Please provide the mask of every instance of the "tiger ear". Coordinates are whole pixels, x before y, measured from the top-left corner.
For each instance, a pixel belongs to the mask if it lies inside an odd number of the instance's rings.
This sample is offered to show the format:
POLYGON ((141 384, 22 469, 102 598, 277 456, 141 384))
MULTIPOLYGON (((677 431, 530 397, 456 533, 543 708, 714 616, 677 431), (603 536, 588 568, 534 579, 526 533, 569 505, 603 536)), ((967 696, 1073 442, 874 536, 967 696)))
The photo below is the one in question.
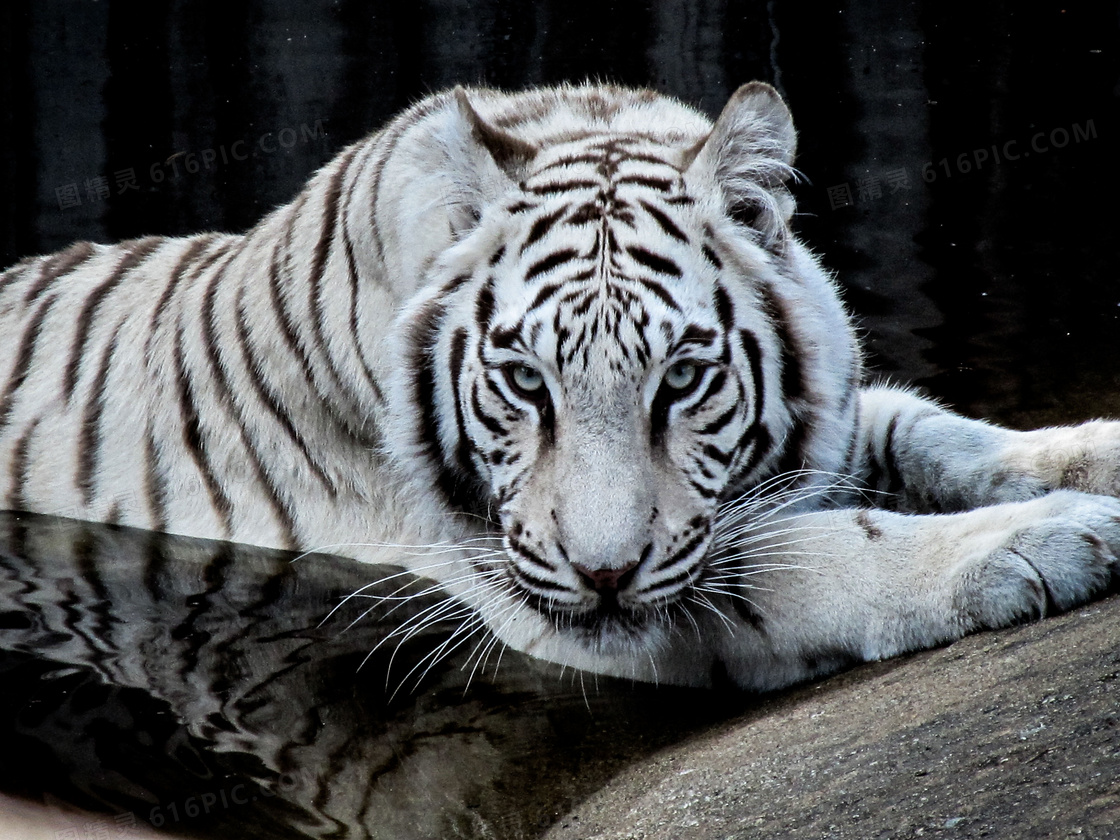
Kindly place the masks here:
POLYGON ((784 185, 795 173, 792 165, 795 156, 796 134, 789 110, 777 91, 768 84, 755 81, 742 85, 730 98, 709 134, 682 154, 682 167, 686 174, 713 177, 725 194, 728 211, 732 217, 762 234, 767 247, 777 247, 783 238, 794 207, 792 198, 784 185))
POLYGON ((452 92, 456 107, 456 141, 450 151, 458 177, 456 201, 448 207, 450 224, 454 235, 458 236, 465 230, 474 226, 486 205, 521 179, 526 168, 538 151, 536 146, 486 122, 475 109, 466 90, 458 85, 452 92))
POLYGON ((461 116, 469 127, 472 138, 477 145, 487 151, 496 165, 514 182, 520 179, 521 172, 538 152, 537 147, 485 122, 473 107, 466 91, 462 86, 457 86, 453 91, 461 116))

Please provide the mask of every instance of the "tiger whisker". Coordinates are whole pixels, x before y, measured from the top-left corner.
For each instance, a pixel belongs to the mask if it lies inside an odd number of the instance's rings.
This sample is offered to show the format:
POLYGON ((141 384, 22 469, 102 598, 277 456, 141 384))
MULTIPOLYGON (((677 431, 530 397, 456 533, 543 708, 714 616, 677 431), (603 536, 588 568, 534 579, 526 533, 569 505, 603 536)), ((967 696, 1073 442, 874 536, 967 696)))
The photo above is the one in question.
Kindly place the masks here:
MULTIPOLYGON (((443 603, 460 604, 461 602, 454 598, 448 596, 439 602, 426 608, 416 615, 411 617, 396 629, 392 635, 397 634, 402 630, 418 620, 418 617, 423 616, 429 611, 443 603)), ((462 576, 461 580, 465 580, 481 586, 489 586, 496 578, 498 573, 473 573, 462 576)), ((439 584, 433 584, 413 597, 421 597, 443 590, 439 584)), ((409 601, 403 600, 387 611, 385 615, 389 615, 409 601)), ((411 638, 411 633, 404 638, 411 638)))
MULTIPOLYGON (((370 598, 380 601, 397 600, 408 602, 427 595, 451 585, 474 580, 478 572, 471 570, 442 582, 433 582, 425 584, 426 588, 406 596, 399 596, 400 593, 421 582, 416 573, 423 571, 429 571, 434 568, 444 568, 454 563, 441 563, 419 568, 415 570, 406 570, 379 578, 364 585, 354 592, 346 595, 322 620, 318 626, 323 626, 336 612, 352 599, 357 597, 370 598), (388 582, 406 576, 411 579, 388 595, 368 595, 362 594, 371 587, 383 585, 388 582)), ((346 629, 350 628, 374 608, 369 609, 361 617, 350 624, 346 629)))
MULTIPOLYGON (((480 664, 485 672, 484 662, 496 645, 501 645, 498 662, 495 666, 495 676, 506 646, 500 639, 500 634, 516 616, 519 609, 525 605, 527 598, 520 598, 521 603, 513 605, 510 609, 510 614, 499 628, 492 630, 489 638, 469 676, 464 690, 464 694, 469 688, 480 664)), ((477 645, 462 668, 467 664, 479 649, 477 645)))
MULTIPOLYGON (((709 594, 727 598, 732 598, 740 600, 747 604, 753 611, 763 616, 766 616, 766 610, 757 602, 742 592, 708 587, 702 590, 709 594)), ((771 591, 764 588, 753 587, 746 587, 751 591, 771 591)))
POLYGON ((835 531, 830 528, 824 529, 824 533, 806 534, 804 529, 788 529, 775 533, 761 533, 742 540, 721 540, 720 542, 727 548, 741 549, 760 544, 764 547, 771 548, 779 548, 824 539, 834 535, 835 531), (795 535, 796 539, 791 540, 777 541, 782 538, 795 535))
POLYGON ((726 627, 729 633, 734 634, 734 625, 726 615, 714 605, 705 593, 711 590, 694 587, 690 596, 692 602, 696 603, 714 613, 726 627))
MULTIPOLYGON (((419 668, 424 665, 422 672, 415 678, 415 684, 419 684, 426 678, 432 667, 466 643, 475 629, 486 626, 493 623, 494 618, 484 619, 477 612, 471 611, 476 619, 469 633, 453 632, 443 643, 423 657, 402 679, 397 689, 389 699, 392 699, 403 684, 411 679, 419 668)), ((514 614, 521 604, 505 604, 497 615, 507 612, 514 614)))

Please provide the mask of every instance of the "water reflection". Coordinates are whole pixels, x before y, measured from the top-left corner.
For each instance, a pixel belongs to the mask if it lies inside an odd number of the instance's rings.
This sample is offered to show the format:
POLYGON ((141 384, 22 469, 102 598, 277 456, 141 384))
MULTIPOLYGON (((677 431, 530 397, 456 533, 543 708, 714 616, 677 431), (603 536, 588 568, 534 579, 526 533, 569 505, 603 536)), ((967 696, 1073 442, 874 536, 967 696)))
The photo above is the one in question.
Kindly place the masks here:
POLYGON ((406 602, 378 600, 399 589, 400 576, 365 592, 371 597, 347 601, 326 623, 319 623, 346 594, 399 570, 315 555, 292 562, 291 555, 43 517, 0 513, 0 790, 36 798, 45 794, 125 820, 219 838, 351 837, 355 838, 532 837, 622 765, 723 715, 735 701, 712 693, 642 686, 574 673, 505 651, 499 667, 475 668, 477 637, 432 665, 430 655, 449 639, 454 623, 426 625, 421 632, 380 645, 410 616, 437 603, 434 593, 406 602))

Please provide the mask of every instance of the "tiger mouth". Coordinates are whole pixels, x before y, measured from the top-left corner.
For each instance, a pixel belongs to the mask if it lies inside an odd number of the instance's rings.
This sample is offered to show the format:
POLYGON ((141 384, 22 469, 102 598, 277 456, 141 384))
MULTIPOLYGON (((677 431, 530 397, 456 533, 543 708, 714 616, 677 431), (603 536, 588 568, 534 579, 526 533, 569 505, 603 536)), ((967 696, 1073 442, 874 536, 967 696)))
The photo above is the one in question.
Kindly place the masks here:
POLYGON ((686 586, 669 598, 661 598, 655 603, 642 603, 632 606, 621 603, 619 598, 620 592, 612 589, 599 591, 597 602, 584 608, 563 607, 546 597, 534 594, 526 602, 548 620, 557 631, 574 635, 588 643, 601 644, 626 638, 639 639, 647 636, 654 625, 673 623, 673 615, 682 608, 690 589, 686 586))
POLYGON ((657 613, 646 607, 634 608, 622 606, 613 593, 609 596, 601 596, 597 604, 587 609, 576 611, 562 611, 551 608, 544 602, 535 603, 536 608, 545 615, 558 630, 576 634, 588 640, 601 640, 621 634, 635 637, 643 635, 653 622, 657 613))
MULTIPOLYGON (((627 638, 636 639, 648 636, 654 625, 672 624, 682 611, 686 611, 690 594, 707 573, 710 546, 705 546, 701 556, 675 576, 652 585, 635 585, 641 562, 606 581, 576 566, 582 584, 597 597, 591 602, 574 603, 559 594, 570 591, 568 586, 540 576, 517 562, 518 557, 536 560, 536 555, 526 550, 518 541, 507 536, 510 557, 506 572, 507 582, 517 594, 522 603, 538 612, 559 632, 580 637, 586 642, 600 645, 627 638)), ((700 547, 710 534, 706 532, 695 537, 663 562, 673 563, 700 547)), ((549 563, 547 570, 554 573, 557 569, 549 563)))

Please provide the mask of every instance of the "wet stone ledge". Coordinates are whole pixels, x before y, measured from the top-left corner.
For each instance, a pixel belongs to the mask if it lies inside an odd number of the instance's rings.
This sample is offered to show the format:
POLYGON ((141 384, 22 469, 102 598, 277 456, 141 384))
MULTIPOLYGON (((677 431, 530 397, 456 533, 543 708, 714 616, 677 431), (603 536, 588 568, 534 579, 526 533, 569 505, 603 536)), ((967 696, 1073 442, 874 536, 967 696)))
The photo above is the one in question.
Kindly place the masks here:
POLYGON ((945 648, 861 668, 774 699, 738 718, 629 768, 555 824, 546 836, 550 840, 748 840, 755 838, 857 838, 863 840, 920 838, 1120 838, 1120 597, 1116 597, 1034 625, 973 636, 945 648))

